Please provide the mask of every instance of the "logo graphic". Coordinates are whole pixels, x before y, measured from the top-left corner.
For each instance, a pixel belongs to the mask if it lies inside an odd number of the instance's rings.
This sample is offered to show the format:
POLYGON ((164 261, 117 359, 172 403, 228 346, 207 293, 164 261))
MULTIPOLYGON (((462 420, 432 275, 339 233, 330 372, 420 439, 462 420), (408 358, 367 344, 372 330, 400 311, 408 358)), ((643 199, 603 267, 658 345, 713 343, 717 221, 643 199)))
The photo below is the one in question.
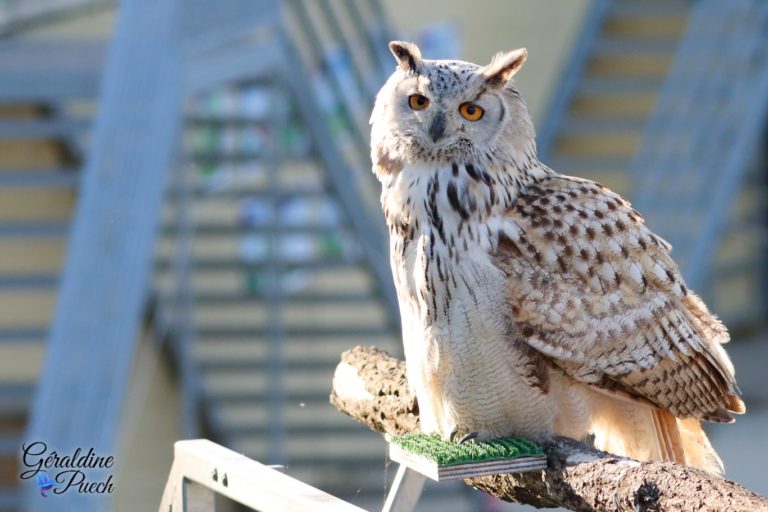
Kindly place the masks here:
POLYGON ((59 452, 55 450, 49 450, 47 444, 41 441, 36 441, 29 444, 22 444, 22 468, 27 468, 18 475, 23 480, 34 480, 39 488, 42 497, 46 497, 63 494, 67 492, 76 492, 80 494, 96 494, 113 493, 115 488, 111 471, 114 464, 114 457, 98 455, 93 447, 87 449, 77 448, 72 452, 59 452))
POLYGON ((50 479, 46 471, 42 471, 36 475, 36 480, 37 484, 40 488, 40 492, 43 497, 47 497, 46 491, 50 491, 54 484, 54 482, 50 479))

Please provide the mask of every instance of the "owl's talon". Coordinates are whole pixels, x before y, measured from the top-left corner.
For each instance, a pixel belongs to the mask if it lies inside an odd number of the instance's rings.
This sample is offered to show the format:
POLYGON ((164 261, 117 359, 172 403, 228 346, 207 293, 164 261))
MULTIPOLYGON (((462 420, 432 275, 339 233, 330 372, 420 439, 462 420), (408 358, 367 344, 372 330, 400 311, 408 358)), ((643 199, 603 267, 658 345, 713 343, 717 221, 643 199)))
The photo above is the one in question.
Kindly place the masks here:
POLYGON ((455 438, 458 433, 458 427, 451 432, 449 436, 449 440, 450 442, 454 442, 455 438))
POLYGON ((463 444, 468 441, 470 440, 478 437, 478 432, 470 432, 461 438, 458 442, 458 444, 463 444))

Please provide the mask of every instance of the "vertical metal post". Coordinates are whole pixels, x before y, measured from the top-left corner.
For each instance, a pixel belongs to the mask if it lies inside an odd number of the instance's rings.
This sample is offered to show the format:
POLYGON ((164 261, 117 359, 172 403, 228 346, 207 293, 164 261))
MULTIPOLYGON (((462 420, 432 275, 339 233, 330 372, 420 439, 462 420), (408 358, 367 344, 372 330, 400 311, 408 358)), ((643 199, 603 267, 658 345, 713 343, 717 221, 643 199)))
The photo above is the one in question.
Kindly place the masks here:
POLYGON ((549 158, 559 129, 567 113, 568 106, 575 93, 586 68, 590 56, 600 36, 600 30, 611 5, 612 0, 594 0, 584 18, 584 24, 566 63, 561 70, 559 79, 549 102, 543 121, 539 126, 536 141, 539 159, 545 163, 549 158))
MULTIPOLYGON (((101 455, 115 455, 124 396, 132 369, 153 260, 155 235, 160 217, 165 181, 174 161, 181 110, 181 54, 176 27, 181 1, 124 0, 120 5, 115 34, 101 84, 101 94, 72 229, 44 363, 32 410, 27 440, 41 440, 60 454, 91 448, 101 455)), ((109 510, 109 496, 74 493, 58 495, 56 505, 68 510, 109 510)), ((49 510, 50 504, 35 494, 34 485, 25 487, 28 492, 25 507, 29 510, 49 510)), ((106 477, 93 473, 92 478, 106 477)))
POLYGON ((399 466, 391 488, 384 505, 382 512, 411 512, 415 509, 422 492, 427 477, 403 464, 399 466))
POLYGON ((311 80, 305 74, 300 60, 290 42, 283 38, 282 75, 307 125, 315 148, 326 169, 328 177, 358 236, 363 250, 377 281, 379 289, 387 304, 390 315, 394 322, 398 322, 400 318, 396 294, 387 256, 387 243, 388 235, 381 216, 372 217, 369 210, 361 199, 361 195, 350 179, 354 174, 341 154, 340 150, 323 122, 323 115, 313 95, 303 86, 311 80))
MULTIPOLYGON (((275 102, 274 121, 269 135, 272 139, 271 149, 267 155, 268 187, 271 204, 272 221, 267 232, 268 255, 266 296, 267 300, 268 322, 267 332, 269 345, 268 368, 268 433, 269 445, 268 460, 273 464, 285 464, 285 425, 283 414, 285 406, 284 361, 283 344, 285 340, 284 323, 284 301, 283 280, 284 266, 281 260, 281 200, 279 173, 284 151, 279 145, 280 132, 285 126, 287 113, 279 105, 283 102, 275 102)), ((279 93, 282 89, 278 87, 278 83, 272 82, 273 93, 279 93)))
POLYGON ((194 259, 194 227, 191 210, 191 189, 190 164, 186 157, 180 164, 175 175, 177 179, 175 188, 176 198, 176 212, 177 232, 174 277, 176 290, 175 319, 177 351, 179 360, 181 387, 181 423, 183 437, 189 439, 197 437, 199 432, 199 422, 200 378, 195 359, 195 346, 194 293, 192 282, 194 259))

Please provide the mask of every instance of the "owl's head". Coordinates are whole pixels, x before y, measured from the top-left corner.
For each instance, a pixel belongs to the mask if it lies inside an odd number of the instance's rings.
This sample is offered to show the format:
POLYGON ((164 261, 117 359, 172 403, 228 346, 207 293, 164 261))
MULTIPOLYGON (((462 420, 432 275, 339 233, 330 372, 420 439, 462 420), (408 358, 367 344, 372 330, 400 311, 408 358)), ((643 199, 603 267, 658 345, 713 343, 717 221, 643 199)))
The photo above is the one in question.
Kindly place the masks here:
POLYGON ((483 66, 461 61, 423 59, 417 45, 394 40, 389 46, 397 62, 397 69, 378 93, 371 118, 372 129, 371 140, 374 170, 380 178, 398 172, 404 165, 423 163, 468 163, 485 166, 492 162, 514 164, 524 160, 535 159, 535 147, 533 126, 525 104, 511 79, 523 67, 528 51, 521 49, 499 54, 487 65, 483 66))

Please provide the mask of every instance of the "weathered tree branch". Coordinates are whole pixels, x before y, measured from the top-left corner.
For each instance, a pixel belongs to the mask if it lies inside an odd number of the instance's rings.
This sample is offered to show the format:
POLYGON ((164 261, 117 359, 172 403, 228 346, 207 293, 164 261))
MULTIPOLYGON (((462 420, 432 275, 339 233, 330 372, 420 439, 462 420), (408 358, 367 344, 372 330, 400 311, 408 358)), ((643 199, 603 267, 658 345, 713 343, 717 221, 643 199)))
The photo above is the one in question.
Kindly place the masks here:
MULTIPOLYGON (((540 472, 498 475, 466 480, 468 484, 505 500, 529 504, 538 507, 562 507, 576 511, 600 510, 641 512, 692 511, 768 511, 768 500, 736 483, 690 467, 673 463, 641 462, 608 454, 566 438, 555 438, 543 445, 548 459, 548 469, 540 472)), ((344 353, 334 375, 331 403, 340 410, 377 431, 397 434, 418 430, 418 409, 415 398, 408 389, 404 364, 376 347, 357 347, 344 353)))

